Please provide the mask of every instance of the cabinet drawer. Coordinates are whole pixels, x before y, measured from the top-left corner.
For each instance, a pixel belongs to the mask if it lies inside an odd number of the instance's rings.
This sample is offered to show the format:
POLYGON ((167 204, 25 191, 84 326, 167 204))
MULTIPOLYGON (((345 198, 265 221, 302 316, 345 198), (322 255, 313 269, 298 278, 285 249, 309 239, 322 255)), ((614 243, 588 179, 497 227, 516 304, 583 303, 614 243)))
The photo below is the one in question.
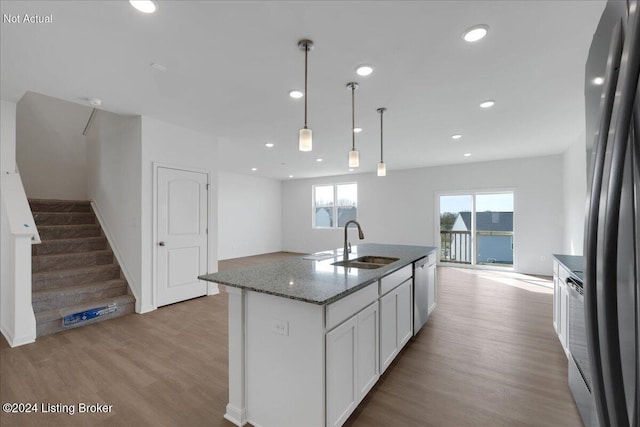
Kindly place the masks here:
POLYGON ((412 277, 413 273, 413 265, 409 264, 399 270, 384 277, 380 279, 380 295, 384 295, 408 279, 412 277))
POLYGON ((329 330, 355 314, 373 302, 378 298, 378 288, 375 282, 337 301, 326 306, 326 329, 329 330))

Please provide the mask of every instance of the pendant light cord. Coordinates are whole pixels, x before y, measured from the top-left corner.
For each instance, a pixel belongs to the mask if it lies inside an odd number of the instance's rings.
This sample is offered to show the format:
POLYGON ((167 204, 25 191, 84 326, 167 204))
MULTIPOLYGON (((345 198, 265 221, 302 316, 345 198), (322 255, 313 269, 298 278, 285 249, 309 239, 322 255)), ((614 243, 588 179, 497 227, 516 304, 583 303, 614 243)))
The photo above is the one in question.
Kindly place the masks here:
POLYGON ((381 145, 380 143, 381 151, 381 163, 383 163, 383 114, 384 110, 381 110, 380 113, 380 133, 381 145))
POLYGON ((352 84, 351 88, 352 92, 352 143, 352 150, 355 151, 355 84, 352 84))
POLYGON ((305 46, 305 67, 304 98, 305 105, 304 110, 304 128, 307 129, 307 90, 308 68, 308 64, 307 66, 308 58, 308 43, 305 43, 304 48, 305 46))

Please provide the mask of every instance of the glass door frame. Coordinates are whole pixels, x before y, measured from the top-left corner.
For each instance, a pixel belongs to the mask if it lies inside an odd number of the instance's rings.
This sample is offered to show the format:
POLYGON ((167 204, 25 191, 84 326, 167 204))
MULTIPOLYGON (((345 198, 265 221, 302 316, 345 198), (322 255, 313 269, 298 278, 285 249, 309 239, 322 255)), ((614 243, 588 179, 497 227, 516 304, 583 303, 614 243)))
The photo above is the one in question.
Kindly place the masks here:
POLYGON ((446 191, 436 191, 434 195, 434 238, 439 254, 441 253, 440 206, 440 200, 441 196, 471 196, 472 221, 471 236, 471 264, 441 261, 439 255, 437 261, 437 265, 456 267, 503 271, 517 271, 516 240, 516 234, 517 224, 516 217, 517 205, 516 188, 499 188, 497 189, 460 190, 446 191), (501 194, 508 194, 512 194, 513 200, 513 264, 510 266, 506 266, 487 264, 478 264, 477 259, 477 251, 476 220, 475 216, 476 212, 476 195, 501 194))

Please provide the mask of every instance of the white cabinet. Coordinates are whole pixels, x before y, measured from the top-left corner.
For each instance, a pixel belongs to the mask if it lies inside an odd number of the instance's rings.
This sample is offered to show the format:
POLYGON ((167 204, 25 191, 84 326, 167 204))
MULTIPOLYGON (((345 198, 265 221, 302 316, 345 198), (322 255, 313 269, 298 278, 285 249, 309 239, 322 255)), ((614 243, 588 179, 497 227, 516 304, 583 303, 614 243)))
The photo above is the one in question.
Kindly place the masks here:
POLYGON ((412 302, 412 286, 411 278, 380 298, 380 373, 384 372, 399 352, 410 339, 413 335, 412 302))
POLYGON ((379 305, 376 301, 328 333, 326 337, 327 419, 327 426, 339 426, 343 424, 359 403, 373 386, 379 377, 378 362, 378 337, 379 305))
POLYGON ((561 264, 557 261, 554 260, 554 275, 553 320, 553 326, 565 352, 568 356, 569 352, 568 345, 568 313, 569 295, 566 283, 566 279, 570 276, 570 272, 561 264))

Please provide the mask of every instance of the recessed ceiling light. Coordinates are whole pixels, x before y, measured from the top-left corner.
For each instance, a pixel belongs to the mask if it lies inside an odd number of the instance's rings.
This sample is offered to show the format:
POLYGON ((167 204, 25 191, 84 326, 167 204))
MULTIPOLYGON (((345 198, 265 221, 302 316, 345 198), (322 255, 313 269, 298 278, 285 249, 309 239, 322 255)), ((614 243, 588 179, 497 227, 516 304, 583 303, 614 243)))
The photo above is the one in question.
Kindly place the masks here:
POLYGON ((273 143, 265 143, 265 145, 267 148, 271 148, 275 146, 274 145, 273 143))
POLYGON ((251 171, 255 171, 253 172, 257 171, 257 168, 253 167, 252 169, 251 167, 251 171))
POLYGON ((354 134, 355 133, 359 133, 362 132, 362 128, 357 127, 353 129, 354 134))
POLYGON ((321 162, 324 160, 321 158, 316 158, 315 161, 317 162, 321 162))
POLYGON ((352 168, 347 169, 350 171, 348 172, 352 172, 355 170, 352 168))
POLYGON ((455 134, 451 136, 451 139, 456 140, 458 140, 462 138, 462 135, 460 134, 455 134))
POLYGON ((487 101, 483 101, 480 105, 480 107, 484 109, 492 107, 495 103, 495 101, 491 100, 485 100, 487 101))
POLYGON ((102 100, 101 100, 97 98, 88 98, 87 100, 91 106, 96 107, 100 106, 102 104, 102 100))
POLYGON ((158 6, 156 1, 148 0, 129 0, 130 4, 135 8, 141 12, 149 14, 153 13, 157 10, 158 6))
POLYGON ((470 42, 475 42, 480 40, 485 37, 488 32, 489 26, 482 24, 484 25, 478 25, 470 28, 465 31, 462 36, 465 41, 470 42))
POLYGON ((470 157, 471 155, 471 153, 464 153, 464 157, 470 157))
POLYGON ((604 78, 602 77, 597 77, 593 79, 593 83, 597 85, 602 85, 604 82, 604 78))
POLYGON ((289 96, 292 98, 297 99, 301 98, 305 95, 300 91, 296 90, 293 90, 289 92, 289 96))
POLYGON ((356 73, 361 76, 366 76, 371 75, 374 69, 373 66, 367 65, 361 65, 356 68, 356 73))
POLYGON ((289 178, 294 178, 294 175, 289 175, 289 178))

